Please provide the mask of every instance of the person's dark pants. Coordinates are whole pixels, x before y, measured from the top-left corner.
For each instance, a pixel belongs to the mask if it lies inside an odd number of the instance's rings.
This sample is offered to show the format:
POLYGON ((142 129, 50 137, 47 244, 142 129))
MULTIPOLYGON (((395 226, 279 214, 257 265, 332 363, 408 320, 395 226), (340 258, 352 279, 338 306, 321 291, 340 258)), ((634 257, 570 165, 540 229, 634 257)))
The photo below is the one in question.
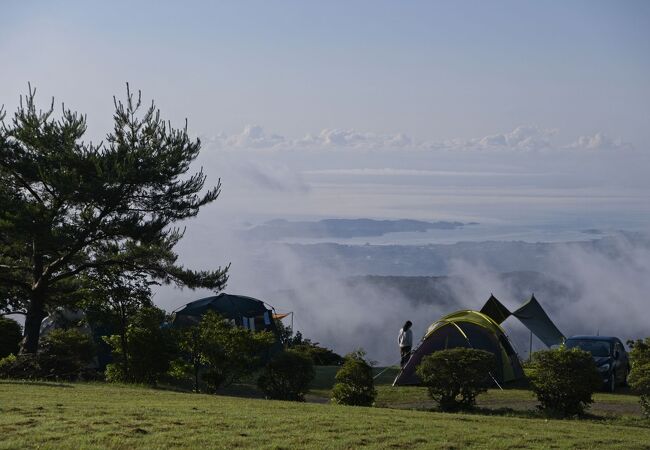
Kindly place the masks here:
POLYGON ((408 361, 410 357, 411 351, 411 346, 407 346, 405 347, 400 347, 401 358, 400 365, 403 368, 408 361))

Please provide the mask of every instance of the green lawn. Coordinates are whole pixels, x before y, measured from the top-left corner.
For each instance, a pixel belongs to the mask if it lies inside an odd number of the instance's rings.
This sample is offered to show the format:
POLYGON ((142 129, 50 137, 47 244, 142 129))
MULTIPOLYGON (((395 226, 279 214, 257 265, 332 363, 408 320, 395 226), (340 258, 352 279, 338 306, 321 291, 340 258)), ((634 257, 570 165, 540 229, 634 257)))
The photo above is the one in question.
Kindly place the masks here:
MULTIPOLYGON (((571 448, 648 448, 650 441, 650 428, 647 421, 632 419, 624 421, 590 420, 551 420, 503 415, 455 414, 384 408, 360 408, 323 404, 282 402, 224 396, 183 393, 139 387, 96 383, 84 384, 31 383, 0 381, 0 449, 55 448, 132 449, 137 448, 354 448, 365 446, 379 448, 571 448)), ((417 395, 409 387, 404 395, 417 395)), ((524 395, 513 391, 512 396, 524 395)))
MULTIPOLYGON (((392 387, 392 383, 398 372, 398 368, 391 368, 387 370, 380 368, 375 368, 375 383, 378 394, 376 401, 376 406, 389 408, 431 410, 435 407, 435 403, 428 398, 426 388, 420 387, 392 387)), ((478 397, 478 405, 483 413, 495 414, 524 415, 529 416, 537 411, 537 402, 532 391, 525 389, 510 389, 501 390, 494 388, 478 397)), ((615 394, 601 392, 594 394, 594 402, 588 410, 589 415, 609 419, 622 416, 636 418, 640 418, 642 414, 638 396, 630 395, 624 388, 615 394)), ((321 367, 316 367, 316 377, 312 385, 312 393, 313 397, 329 398, 330 390, 334 383, 334 376, 338 367, 321 367)))

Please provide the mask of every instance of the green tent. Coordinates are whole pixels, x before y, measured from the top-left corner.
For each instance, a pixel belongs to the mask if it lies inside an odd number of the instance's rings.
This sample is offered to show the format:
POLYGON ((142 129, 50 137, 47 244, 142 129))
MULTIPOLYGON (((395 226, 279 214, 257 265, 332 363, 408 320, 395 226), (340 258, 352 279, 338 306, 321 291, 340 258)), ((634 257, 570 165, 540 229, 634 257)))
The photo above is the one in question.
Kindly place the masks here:
POLYGON ((517 355, 503 330, 498 323, 486 314, 471 310, 461 310, 443 317, 429 327, 425 335, 413 352, 409 360, 395 379, 394 385, 416 385, 420 383, 416 373, 416 368, 420 363, 423 357, 435 351, 459 347, 472 348, 488 351, 496 356, 496 368, 492 375, 494 379, 500 383, 516 380, 523 377, 523 371, 517 355))

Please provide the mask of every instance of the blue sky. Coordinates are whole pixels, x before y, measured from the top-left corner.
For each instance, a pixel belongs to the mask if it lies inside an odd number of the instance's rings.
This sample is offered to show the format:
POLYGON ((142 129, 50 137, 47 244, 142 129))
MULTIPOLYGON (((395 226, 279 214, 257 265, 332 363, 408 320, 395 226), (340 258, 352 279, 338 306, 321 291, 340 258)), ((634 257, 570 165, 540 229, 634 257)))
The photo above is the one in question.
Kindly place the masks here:
POLYGON ((236 216, 349 216, 441 218, 468 217, 476 218, 515 217, 523 210, 543 221, 567 212, 600 216, 627 214, 641 222, 650 214, 644 200, 650 191, 646 178, 650 133, 650 3, 643 1, 516 1, 406 2, 356 1, 108 2, 5 2, 0 19, 0 102, 11 113, 28 81, 37 87, 43 103, 52 96, 89 115, 89 137, 98 141, 111 126, 112 94, 123 95, 125 81, 157 101, 165 117, 180 125, 187 116, 190 132, 205 139, 203 161, 212 182, 223 175, 224 193, 219 208, 236 216))
POLYGON ((641 145, 650 139, 646 125, 650 120, 650 5, 646 2, 523 2, 519 1, 497 2, 251 2, 8 2, 0 18, 0 53, 8 63, 0 90, 4 104, 12 104, 29 79, 47 96, 54 95, 90 112, 110 103, 110 94, 121 92, 123 83, 129 80, 175 116, 189 116, 195 127, 233 132, 252 122, 284 134, 297 135, 326 128, 351 128, 379 132, 403 132, 425 139, 482 136, 524 124, 561 129, 562 133, 583 135, 603 131, 641 145))

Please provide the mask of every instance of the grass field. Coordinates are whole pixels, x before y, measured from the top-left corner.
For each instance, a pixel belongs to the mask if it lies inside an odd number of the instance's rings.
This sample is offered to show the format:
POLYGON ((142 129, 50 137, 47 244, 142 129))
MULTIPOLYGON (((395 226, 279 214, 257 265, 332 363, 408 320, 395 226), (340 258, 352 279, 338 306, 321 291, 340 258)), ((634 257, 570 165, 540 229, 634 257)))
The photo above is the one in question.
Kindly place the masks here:
MULTIPOLYGON (((357 408, 326 404, 281 402, 221 395, 209 395, 174 392, 143 387, 87 383, 65 384, 0 381, 0 449, 55 448, 131 449, 136 448, 356 448, 506 448, 650 448, 650 424, 636 415, 595 417, 588 420, 553 420, 517 414, 499 413, 499 409, 526 400, 530 393, 522 390, 490 391, 483 400, 486 414, 453 414, 393 408, 406 408, 409 403, 426 401, 420 388, 395 388, 382 384, 378 386, 379 403, 392 408, 357 408)), ((598 397, 596 404, 633 405, 637 398, 627 395, 603 396, 598 397)), ((316 392, 327 392, 328 375, 320 372, 316 392)))

